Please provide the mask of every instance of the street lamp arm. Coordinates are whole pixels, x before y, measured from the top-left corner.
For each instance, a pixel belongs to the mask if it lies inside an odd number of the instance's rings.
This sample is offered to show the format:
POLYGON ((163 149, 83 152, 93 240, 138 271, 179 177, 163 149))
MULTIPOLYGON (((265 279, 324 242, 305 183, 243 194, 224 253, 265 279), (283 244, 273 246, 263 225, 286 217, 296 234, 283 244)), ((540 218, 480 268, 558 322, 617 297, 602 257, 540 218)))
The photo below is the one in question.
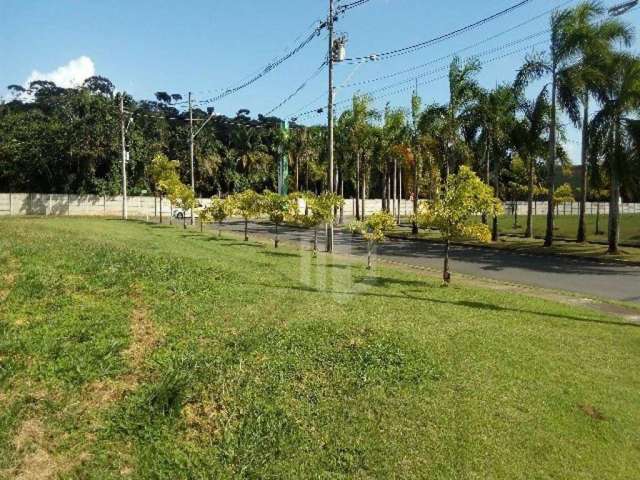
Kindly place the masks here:
POLYGON ((195 133, 193 136, 194 139, 200 132, 215 115, 215 112, 212 112, 210 115, 201 126, 195 133))

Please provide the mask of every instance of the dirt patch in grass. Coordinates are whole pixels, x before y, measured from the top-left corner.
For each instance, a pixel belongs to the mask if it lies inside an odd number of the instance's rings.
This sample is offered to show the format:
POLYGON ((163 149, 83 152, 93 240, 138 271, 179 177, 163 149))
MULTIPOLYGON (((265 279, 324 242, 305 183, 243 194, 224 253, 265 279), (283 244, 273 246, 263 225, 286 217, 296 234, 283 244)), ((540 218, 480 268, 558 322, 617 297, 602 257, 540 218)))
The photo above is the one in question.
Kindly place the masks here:
POLYGON ((44 428, 41 422, 36 419, 29 419, 22 423, 13 439, 13 443, 17 453, 21 459, 19 463, 13 470, 8 472, 10 477, 19 480, 42 480, 55 478, 60 472, 59 465, 45 447, 47 443, 47 436, 44 428))
POLYGON ((207 401, 193 403, 188 403, 182 409, 181 413, 185 423, 188 428, 188 437, 197 437, 204 434, 207 438, 214 438, 220 436, 224 419, 229 415, 223 405, 215 402, 207 401))
POLYGON ((162 335, 156 328, 152 320, 149 310, 142 297, 141 286, 133 285, 131 289, 134 307, 130 316, 131 344, 122 354, 130 367, 129 373, 110 379, 101 379, 90 383, 84 388, 85 398, 84 407, 95 410, 102 410, 123 398, 129 393, 133 392, 139 385, 145 360, 162 339, 162 335))
POLYGON ((592 418, 592 419, 601 421, 606 420, 605 415, 601 412, 594 406, 589 404, 584 404, 582 405, 578 405, 579 409, 586 415, 592 418))
POLYGON ((6 271, 0 275, 0 302, 4 302, 8 297, 15 283, 16 278, 19 267, 18 261, 10 257, 6 262, 6 271))
POLYGON ((135 371, 139 370, 148 354, 156 347, 160 340, 161 336, 153 324, 149 310, 142 300, 141 288, 135 284, 132 288, 132 296, 134 303, 134 308, 130 318, 132 342, 124 354, 133 370, 135 371))

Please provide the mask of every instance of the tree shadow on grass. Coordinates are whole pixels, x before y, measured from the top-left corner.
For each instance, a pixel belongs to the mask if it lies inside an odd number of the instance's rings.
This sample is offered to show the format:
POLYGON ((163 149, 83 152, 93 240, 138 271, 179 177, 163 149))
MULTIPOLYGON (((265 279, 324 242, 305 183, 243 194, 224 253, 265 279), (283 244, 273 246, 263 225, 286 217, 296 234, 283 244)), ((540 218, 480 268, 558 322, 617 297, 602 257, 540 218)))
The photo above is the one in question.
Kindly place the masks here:
POLYGON ((299 258, 302 256, 299 254, 285 252, 267 251, 263 251, 259 254, 276 257, 290 257, 299 258))
MULTIPOLYGON (((427 302, 448 305, 499 312, 507 312, 540 316, 552 319, 560 319, 611 326, 624 327, 632 327, 639 328, 640 324, 636 323, 609 321, 586 317, 582 317, 563 314, 552 314, 538 311, 516 308, 510 308, 488 303, 474 301, 460 300, 444 300, 426 296, 421 296, 413 295, 407 292, 401 295, 385 293, 379 293, 368 291, 342 291, 331 289, 322 289, 306 286, 291 286, 275 285, 263 283, 256 283, 252 285, 268 288, 281 289, 286 289, 304 292, 359 297, 394 298, 394 299, 411 300, 419 302, 427 302)), ((439 288, 432 284, 430 288, 439 288)))

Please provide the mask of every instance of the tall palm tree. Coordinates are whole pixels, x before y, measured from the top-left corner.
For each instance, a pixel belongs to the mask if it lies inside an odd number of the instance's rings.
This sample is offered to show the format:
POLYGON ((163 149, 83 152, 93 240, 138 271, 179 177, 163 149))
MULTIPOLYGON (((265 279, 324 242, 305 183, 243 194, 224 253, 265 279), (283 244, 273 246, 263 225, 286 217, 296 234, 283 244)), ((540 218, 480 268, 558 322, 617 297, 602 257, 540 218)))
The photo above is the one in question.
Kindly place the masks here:
POLYGON ((352 108, 349 117, 350 143, 350 147, 355 156, 356 164, 355 172, 356 206, 356 217, 359 221, 364 215, 364 198, 366 195, 367 162, 366 162, 368 151, 372 144, 372 138, 371 122, 379 118, 379 113, 372 106, 373 99, 367 95, 361 95, 355 94, 352 100, 352 108), (362 204, 363 210, 361 216, 360 207, 360 199, 362 199, 362 204))
POLYGON ((525 237, 533 239, 533 227, 532 223, 535 176, 537 159, 543 158, 548 147, 548 136, 550 131, 551 109, 548 96, 548 87, 545 86, 533 102, 523 100, 519 108, 524 115, 516 122, 512 131, 512 137, 515 149, 524 162, 527 170, 527 215, 525 237))
POLYGON ((468 119, 480 95, 481 90, 475 77, 481 69, 480 62, 476 59, 470 59, 463 61, 457 55, 449 66, 449 102, 447 108, 447 117, 446 136, 448 149, 445 164, 445 178, 453 165, 454 171, 469 154, 468 147, 464 141, 462 135, 464 124, 468 119))
POLYGON ((557 136, 558 132, 557 111, 559 102, 564 110, 575 116, 578 109, 577 104, 577 92, 571 87, 575 85, 570 76, 565 75, 566 69, 571 67, 571 60, 576 51, 576 44, 567 40, 567 25, 571 20, 572 15, 570 10, 561 10, 554 13, 551 19, 551 33, 549 54, 536 54, 528 56, 517 75, 515 85, 518 91, 523 91, 524 87, 531 81, 547 77, 551 77, 551 118, 550 139, 548 147, 547 170, 547 182, 548 194, 546 231, 544 245, 548 247, 553 244, 554 234, 554 210, 555 170, 558 154, 557 136))
POLYGON ((601 110, 596 114, 591 124, 593 139, 592 151, 603 159, 608 170, 610 183, 609 194, 610 199, 608 236, 609 252, 613 254, 618 253, 620 229, 620 214, 619 207, 621 187, 633 177, 629 175, 623 176, 623 172, 631 171, 640 160, 640 121, 637 116, 640 106, 640 57, 622 53, 610 55, 606 62, 604 82, 594 90, 595 96, 601 106, 601 110))
MULTIPOLYGON (((475 121, 479 124, 480 130, 479 142, 484 148, 486 171, 486 181, 490 186, 490 173, 491 157, 494 157, 494 185, 495 197, 499 195, 500 186, 501 160, 507 153, 510 142, 510 133, 515 122, 515 115, 518 104, 516 92, 512 86, 507 84, 498 86, 489 92, 482 92, 474 109, 469 115, 480 117, 475 121)), ((499 236, 497 215, 493 217, 492 237, 493 241, 497 241, 499 236)))
POLYGON ((428 183, 428 197, 434 200, 437 195, 440 183, 440 176, 446 162, 448 146, 448 141, 446 137, 448 109, 446 105, 435 104, 431 104, 424 109, 420 115, 418 122, 417 128, 420 135, 420 151, 423 162, 423 167, 428 183))
POLYGON ((422 98, 418 95, 417 88, 412 95, 411 102, 411 121, 409 125, 409 134, 411 142, 411 146, 413 157, 413 212, 412 233, 418 235, 418 225, 417 220, 419 196, 419 188, 420 184, 419 179, 420 166, 421 162, 420 133, 418 127, 422 103, 422 98))
POLYGON ((589 105, 590 97, 596 86, 602 79, 602 73, 603 60, 610 56, 614 50, 615 43, 622 43, 629 47, 633 39, 632 29, 629 25, 615 18, 600 19, 607 11, 600 1, 586 1, 575 7, 571 12, 571 20, 565 24, 567 42, 576 45, 576 56, 574 65, 568 70, 569 78, 575 79, 582 109, 582 119, 571 118, 576 126, 580 126, 582 131, 581 160, 581 182, 580 207, 577 238, 578 243, 586 241, 586 229, 585 214, 588 184, 589 118, 589 105))

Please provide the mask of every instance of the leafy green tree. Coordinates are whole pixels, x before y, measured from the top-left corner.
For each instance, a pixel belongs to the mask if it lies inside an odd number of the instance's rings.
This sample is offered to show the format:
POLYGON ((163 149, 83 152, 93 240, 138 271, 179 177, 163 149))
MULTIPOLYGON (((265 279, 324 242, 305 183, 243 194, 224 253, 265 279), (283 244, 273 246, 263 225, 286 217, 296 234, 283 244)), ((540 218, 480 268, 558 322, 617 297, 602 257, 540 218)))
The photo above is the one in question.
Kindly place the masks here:
POLYGON ((367 269, 372 269, 372 254, 374 245, 380 243, 384 242, 386 233, 393 230, 396 226, 396 222, 393 216, 389 212, 381 211, 370 215, 363 221, 357 221, 352 223, 349 228, 353 232, 360 233, 367 242, 367 269))
POLYGON ((219 223, 219 227, 218 232, 218 236, 221 236, 222 225, 225 219, 233 215, 235 210, 234 199, 233 195, 232 197, 222 198, 214 197, 211 199, 211 203, 208 209, 213 220, 219 223))
POLYGON ((210 209, 208 208, 200 208, 198 211, 198 216, 200 225, 200 229, 201 233, 203 233, 205 224, 211 223, 213 219, 213 217, 210 209))
POLYGON ((151 180, 154 193, 159 196, 160 208, 160 224, 163 220, 162 215, 162 202, 163 198, 166 193, 162 187, 164 181, 171 178, 177 178, 177 173, 179 166, 179 162, 174 160, 169 160, 166 155, 160 153, 155 156, 147 168, 147 174, 151 180))
POLYGON ((275 192, 266 191, 262 196, 262 212, 269 216, 270 221, 274 224, 275 228, 274 247, 278 248, 279 243, 278 230, 279 226, 288 218, 295 216, 295 213, 291 210, 298 208, 297 202, 293 205, 290 197, 285 195, 281 195, 275 192))
POLYGON ((252 190, 248 189, 233 195, 231 200, 236 212, 244 219, 244 240, 248 242, 248 224, 249 220, 258 216, 262 213, 262 200, 261 195, 252 190))
POLYGON ((334 193, 326 192, 320 195, 314 195, 313 193, 307 192, 303 197, 307 206, 306 212, 303 214, 298 213, 297 204, 295 210, 296 214, 292 219, 297 223, 308 228, 314 228, 313 254, 316 256, 318 251, 318 229, 321 225, 325 225, 331 223, 335 220, 335 211, 342 205, 344 201, 342 197, 334 193))
POLYGON ((491 232, 488 226, 477 222, 475 217, 483 214, 491 214, 498 215, 502 211, 500 202, 494 195, 492 188, 487 185, 469 168, 465 166, 461 166, 457 174, 450 175, 445 181, 439 197, 434 201, 425 201, 421 202, 416 220, 422 228, 437 228, 445 244, 443 274, 445 285, 449 284, 451 277, 449 270, 449 259, 450 241, 457 239, 473 239, 483 242, 488 242, 491 238, 491 232))
POLYGON ((194 193, 189 186, 186 185, 181 182, 174 183, 175 191, 173 193, 176 205, 183 210, 183 228, 186 229, 186 223, 187 211, 192 211, 197 206, 197 202, 194 193))

